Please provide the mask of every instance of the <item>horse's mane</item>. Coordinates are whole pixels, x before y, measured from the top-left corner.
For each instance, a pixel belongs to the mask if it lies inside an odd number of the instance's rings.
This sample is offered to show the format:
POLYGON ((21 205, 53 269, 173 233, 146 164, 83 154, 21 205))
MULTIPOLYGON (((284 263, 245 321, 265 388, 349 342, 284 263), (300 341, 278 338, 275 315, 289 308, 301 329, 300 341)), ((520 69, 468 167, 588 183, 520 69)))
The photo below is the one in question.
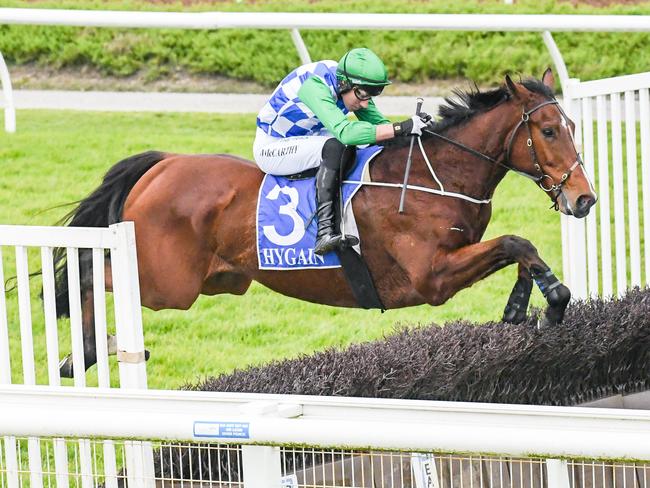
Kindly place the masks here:
MULTIPOLYGON (((464 123, 471 119, 477 114, 486 112, 511 99, 510 91, 503 85, 497 88, 485 91, 481 91, 475 83, 471 81, 472 85, 467 91, 459 88, 452 90, 453 95, 445 98, 445 103, 438 108, 438 118, 433 124, 431 129, 436 132, 441 132, 464 123)), ((555 98, 553 91, 537 79, 530 78, 519 82, 528 90, 539 94, 549 99, 555 98)), ((409 144, 409 137, 399 137, 383 142, 383 146, 405 146, 409 144)), ((424 132, 423 138, 428 138, 433 136, 424 132)))

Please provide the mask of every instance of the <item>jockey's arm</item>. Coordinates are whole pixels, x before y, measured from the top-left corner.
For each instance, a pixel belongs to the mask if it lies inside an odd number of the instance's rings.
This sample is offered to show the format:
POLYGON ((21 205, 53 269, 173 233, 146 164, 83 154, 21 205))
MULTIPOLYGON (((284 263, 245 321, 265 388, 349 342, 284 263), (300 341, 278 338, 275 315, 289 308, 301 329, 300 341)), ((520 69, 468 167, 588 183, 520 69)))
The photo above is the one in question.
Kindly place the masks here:
POLYGON ((314 76, 305 81, 298 92, 298 96, 301 100, 316 116, 331 133, 342 143, 348 145, 356 145, 373 144, 379 141, 394 137, 393 127, 379 112, 375 107, 375 113, 370 112, 369 119, 381 120, 381 125, 376 125, 369 120, 362 120, 354 121, 349 119, 336 104, 329 87, 318 77, 314 76))
POLYGON ((376 140, 377 142, 393 138, 395 136, 393 127, 391 123, 378 109, 372 100, 370 100, 367 107, 354 112, 356 117, 360 120, 372 123, 376 129, 376 140))

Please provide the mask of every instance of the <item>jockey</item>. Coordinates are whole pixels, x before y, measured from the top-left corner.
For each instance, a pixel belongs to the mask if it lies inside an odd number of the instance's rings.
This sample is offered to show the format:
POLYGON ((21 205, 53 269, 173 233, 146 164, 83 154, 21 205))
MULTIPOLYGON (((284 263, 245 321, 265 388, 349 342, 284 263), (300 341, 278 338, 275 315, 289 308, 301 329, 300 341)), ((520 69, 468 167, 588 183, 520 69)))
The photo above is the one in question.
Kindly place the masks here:
POLYGON ((318 229, 314 253, 324 254, 341 245, 342 237, 335 229, 335 208, 340 184, 339 177, 344 151, 347 145, 365 145, 403 135, 420 135, 429 118, 426 114, 416 115, 402 122, 391 124, 376 107, 371 98, 380 94, 389 81, 385 64, 369 48, 356 48, 345 54, 338 63, 328 60, 303 65, 292 71, 282 80, 258 115, 254 154, 255 161, 262 171, 276 175, 291 175, 319 166, 316 178, 318 229), (353 112, 358 120, 354 121, 347 118, 347 112, 353 112))

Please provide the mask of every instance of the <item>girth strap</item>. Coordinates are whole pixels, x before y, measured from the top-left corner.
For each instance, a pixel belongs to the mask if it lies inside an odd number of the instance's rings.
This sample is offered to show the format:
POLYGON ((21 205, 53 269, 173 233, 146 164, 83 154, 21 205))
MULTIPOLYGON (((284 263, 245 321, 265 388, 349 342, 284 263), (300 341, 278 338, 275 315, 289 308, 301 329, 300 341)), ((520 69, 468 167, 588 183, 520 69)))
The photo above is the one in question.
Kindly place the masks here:
POLYGON ((377 291, 369 269, 363 257, 350 247, 346 247, 335 251, 339 258, 347 281, 359 306, 365 309, 380 309, 382 312, 386 310, 377 291))

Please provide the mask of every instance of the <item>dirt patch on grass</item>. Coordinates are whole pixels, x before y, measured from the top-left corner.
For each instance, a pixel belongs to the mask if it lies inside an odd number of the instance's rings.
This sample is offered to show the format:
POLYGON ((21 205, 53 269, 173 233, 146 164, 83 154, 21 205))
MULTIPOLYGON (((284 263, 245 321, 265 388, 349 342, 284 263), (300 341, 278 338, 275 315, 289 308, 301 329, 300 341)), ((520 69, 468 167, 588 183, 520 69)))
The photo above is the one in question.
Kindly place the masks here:
POLYGON ((182 71, 176 71, 154 80, 149 79, 149 75, 141 73, 126 77, 107 76, 96 70, 86 67, 53 69, 55 68, 31 65, 9 66, 12 83, 15 89, 77 90, 82 91, 131 91, 176 92, 224 93, 268 93, 270 88, 254 82, 239 80, 218 76, 197 75, 182 71))
MULTIPOLYGON (((107 76, 98 71, 87 67, 58 69, 33 65, 9 66, 12 84, 15 89, 50 90, 105 91, 183 92, 190 93, 235 93, 270 94, 273 88, 258 83, 219 76, 198 75, 179 70, 154 80, 144 73, 140 73, 127 77, 107 76)), ((421 83, 408 84, 396 82, 386 88, 384 93, 389 96, 409 95, 414 96, 443 96, 450 95, 453 88, 467 88, 472 85, 468 80, 458 79, 432 80, 421 83)))

